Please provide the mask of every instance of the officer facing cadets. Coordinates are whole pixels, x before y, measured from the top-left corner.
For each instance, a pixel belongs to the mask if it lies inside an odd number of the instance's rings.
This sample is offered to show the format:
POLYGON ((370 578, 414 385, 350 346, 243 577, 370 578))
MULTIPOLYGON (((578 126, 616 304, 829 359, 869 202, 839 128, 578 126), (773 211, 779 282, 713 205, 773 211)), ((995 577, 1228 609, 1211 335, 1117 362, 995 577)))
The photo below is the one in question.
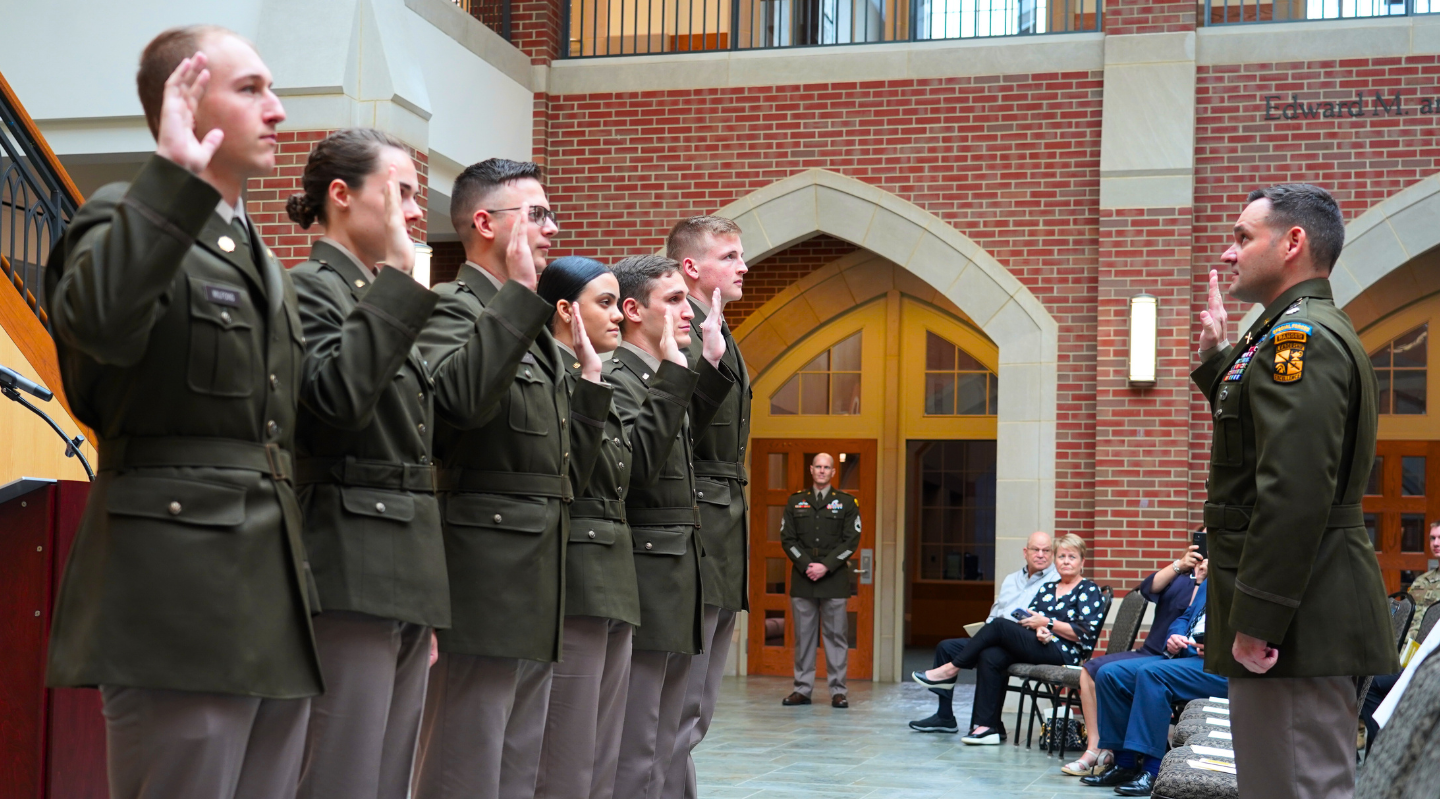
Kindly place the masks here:
POLYGON ((851 572, 848 559, 857 549, 861 536, 861 524, 855 497, 830 486, 835 474, 834 458, 828 453, 818 453, 811 461, 812 488, 791 494, 782 518, 781 543, 794 565, 790 581, 791 604, 795 635, 794 646, 795 668, 794 691, 781 701, 786 706, 810 704, 816 668, 817 626, 822 634, 826 656, 827 677, 833 708, 848 708, 846 676, 848 649, 848 615, 845 607, 851 594, 851 572))

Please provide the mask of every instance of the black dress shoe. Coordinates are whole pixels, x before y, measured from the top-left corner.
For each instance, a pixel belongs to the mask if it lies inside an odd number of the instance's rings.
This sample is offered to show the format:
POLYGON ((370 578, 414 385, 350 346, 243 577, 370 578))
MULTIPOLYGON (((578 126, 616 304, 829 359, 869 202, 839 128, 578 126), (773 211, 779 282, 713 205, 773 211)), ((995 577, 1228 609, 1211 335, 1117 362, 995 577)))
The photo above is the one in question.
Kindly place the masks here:
POLYGON ((1143 769, 1135 768, 1124 768, 1113 765, 1098 775, 1087 776, 1080 779, 1081 784, 1091 787, 1117 787, 1132 782, 1143 773, 1143 769))
POLYGON ((1115 793, 1122 796, 1151 796, 1153 789, 1153 783, 1154 779, 1148 771, 1142 771, 1136 779, 1115 788, 1115 793))
POLYGON ((782 700, 782 705, 787 706, 808 705, 812 703, 811 697, 802 695, 797 692, 793 692, 782 700))
POLYGON ((832 696, 831 701, 832 708, 843 709, 849 708, 847 696, 844 694, 837 694, 832 696))

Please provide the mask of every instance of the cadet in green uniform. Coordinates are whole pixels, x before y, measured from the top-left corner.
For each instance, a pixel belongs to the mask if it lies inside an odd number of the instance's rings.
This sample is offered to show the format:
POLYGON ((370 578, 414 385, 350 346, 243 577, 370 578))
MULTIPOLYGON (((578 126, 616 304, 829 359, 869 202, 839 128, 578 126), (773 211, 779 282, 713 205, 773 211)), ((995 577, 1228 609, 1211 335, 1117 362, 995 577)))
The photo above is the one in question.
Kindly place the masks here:
MULTIPOLYGON (((707 556, 703 559, 704 585, 703 649, 692 662, 675 751, 665 785, 664 799, 696 799, 697 791, 692 751, 706 735, 712 719, 739 610, 747 610, 749 512, 744 490, 746 481, 745 461, 752 393, 744 359, 722 315, 720 328, 727 348, 718 368, 737 385, 726 397, 711 426, 694 439, 695 467, 701 517, 701 535, 707 556)), ((745 266, 739 226, 731 220, 711 215, 684 219, 673 227, 667 239, 667 255, 680 264, 697 324, 703 323, 713 314, 723 314, 723 304, 741 299, 745 266), (711 306, 718 291, 721 306, 711 306)), ((693 339, 687 353, 692 365, 702 357, 701 343, 693 339)))
MULTIPOLYGON (((599 456, 588 476, 572 466, 571 481, 584 486, 571 506, 570 538, 566 558, 566 608, 562 659, 555 665, 536 790, 536 798, 608 797, 613 785, 629 678, 633 631, 640 621, 640 607, 629 529, 625 519, 623 495, 634 464, 631 441, 612 403, 599 456)), ((602 360, 619 347, 621 314, 617 279, 600 261, 570 255, 548 263, 536 291, 557 309, 550 328, 565 359, 567 387, 601 374, 602 360)), ((674 429, 658 433, 667 444, 674 439, 674 429)))
POLYGON ((1399 667, 1381 576, 1364 524, 1361 501, 1374 457, 1377 426, 1377 380, 1348 316, 1334 306, 1328 276, 1344 243, 1344 224, 1335 201, 1320 187, 1291 183, 1252 192, 1236 224, 1234 243, 1221 258, 1235 278, 1228 293, 1241 301, 1265 304, 1264 313, 1233 348, 1225 341, 1226 316, 1216 271, 1211 271, 1208 308, 1200 313, 1200 365, 1191 376, 1209 401, 1215 425, 1204 517, 1209 531, 1210 577, 1206 669, 1229 678, 1232 723, 1241 796, 1271 799, 1347 796, 1353 792, 1357 709, 1355 676, 1394 673, 1399 667))
MULTIPOLYGON (((515 279, 532 286, 557 228, 535 165, 492 158, 463 170, 452 193, 452 214, 469 259, 455 281, 435 287, 442 299, 421 337, 421 350, 435 372, 438 424, 435 439, 452 610, 451 627, 438 633, 440 660, 431 668, 415 786, 416 799, 443 797, 531 797, 535 790, 553 663, 561 655, 565 566, 572 467, 585 474, 598 453, 612 391, 597 382, 581 379, 570 393, 560 352, 544 325, 555 309, 515 279), (506 294, 522 293, 535 306, 541 329, 497 404, 488 402, 492 366, 480 356, 489 345, 476 332, 484 311, 511 300, 506 294)), ((496 314, 499 321, 518 325, 530 322, 496 314)))
POLYGON ((814 682, 818 632, 823 640, 832 708, 848 708, 846 677, 848 654, 848 615, 845 607, 851 594, 851 571, 848 560, 860 545, 861 523, 855 498, 830 486, 835 474, 834 458, 828 453, 817 453, 811 463, 812 488, 791 494, 782 518, 781 544, 794 565, 789 580, 795 639, 794 652, 795 666, 794 691, 782 700, 783 705, 810 704, 814 682))
MULTIPOLYGON (((313 621, 328 691, 312 703, 299 797, 407 797, 435 628, 449 627, 450 605, 431 444, 434 422, 431 372, 414 344, 438 297, 409 277, 415 250, 407 229, 424 215, 415 200, 418 183, 413 162, 400 141, 372 129, 350 129, 331 134, 312 149, 303 178, 304 192, 289 199, 289 216, 304 229, 319 220, 325 231, 306 262, 292 270, 308 345, 297 439, 297 478, 305 521, 305 542, 325 611, 313 621), (391 311, 381 314, 370 307, 383 297, 391 311)), ((497 370, 512 373, 533 340, 498 322, 494 307, 482 316, 482 341, 493 352, 497 370)))
POLYGON ((659 799, 674 752, 691 657, 702 649, 702 559, 706 554, 699 535, 700 522, 691 442, 707 429, 734 383, 716 369, 725 352, 718 314, 704 326, 703 358, 691 369, 682 350, 692 339, 692 312, 686 298, 686 288, 677 264, 666 257, 651 255, 626 258, 614 266, 622 300, 624 342, 605 373, 616 389, 615 406, 632 439, 634 465, 624 499, 633 542, 642 621, 634 637, 631 673, 614 795, 628 799, 659 799))
POLYGON ((137 83, 157 149, 132 184, 102 187, 78 212, 47 266, 47 298, 65 388, 78 419, 94 428, 101 466, 63 576, 49 648, 48 685, 101 687, 106 721, 110 795, 116 799, 294 797, 311 697, 323 690, 310 622, 315 592, 305 561, 290 457, 305 350, 291 279, 263 244, 239 203, 244 182, 274 173, 277 126, 285 117, 266 66, 248 43, 226 30, 209 26, 168 30, 151 42, 143 53, 137 83))

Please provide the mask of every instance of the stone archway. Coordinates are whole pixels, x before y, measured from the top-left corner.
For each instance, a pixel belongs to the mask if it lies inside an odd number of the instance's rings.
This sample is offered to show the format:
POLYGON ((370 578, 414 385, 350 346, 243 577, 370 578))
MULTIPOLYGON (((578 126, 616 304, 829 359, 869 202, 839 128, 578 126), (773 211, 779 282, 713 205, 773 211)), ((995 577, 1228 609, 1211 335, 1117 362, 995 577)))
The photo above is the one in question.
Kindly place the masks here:
MULTIPOLYGON (((997 547, 1020 543, 1034 530, 1054 530, 1058 325, 1034 295, 983 248, 938 217, 877 187, 830 171, 813 169, 771 184, 715 212, 741 224, 747 260, 754 262, 820 232, 845 240, 905 269, 954 303, 998 345, 1001 395, 997 428, 997 547)), ((885 648, 877 639, 878 676, 894 672, 880 652, 885 648)), ((899 562, 876 565, 900 578, 899 562)), ((898 617, 903 609, 892 605, 891 612, 898 617)), ((897 656, 901 642, 892 638, 897 656)))

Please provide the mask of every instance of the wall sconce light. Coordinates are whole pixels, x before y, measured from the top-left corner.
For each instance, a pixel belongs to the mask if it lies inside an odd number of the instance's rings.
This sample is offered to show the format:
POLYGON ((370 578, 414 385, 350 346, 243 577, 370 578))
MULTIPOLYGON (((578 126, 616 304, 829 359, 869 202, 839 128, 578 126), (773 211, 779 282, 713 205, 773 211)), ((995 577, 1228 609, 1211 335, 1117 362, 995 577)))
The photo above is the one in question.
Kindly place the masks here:
POLYGON ((424 242, 415 242, 415 259, 412 277, 425 288, 431 288, 430 277, 431 260, 434 249, 424 242))
POLYGON ((1127 378, 1129 385, 1136 387, 1153 387, 1157 381, 1158 299, 1144 292, 1129 298, 1129 344, 1127 378))

